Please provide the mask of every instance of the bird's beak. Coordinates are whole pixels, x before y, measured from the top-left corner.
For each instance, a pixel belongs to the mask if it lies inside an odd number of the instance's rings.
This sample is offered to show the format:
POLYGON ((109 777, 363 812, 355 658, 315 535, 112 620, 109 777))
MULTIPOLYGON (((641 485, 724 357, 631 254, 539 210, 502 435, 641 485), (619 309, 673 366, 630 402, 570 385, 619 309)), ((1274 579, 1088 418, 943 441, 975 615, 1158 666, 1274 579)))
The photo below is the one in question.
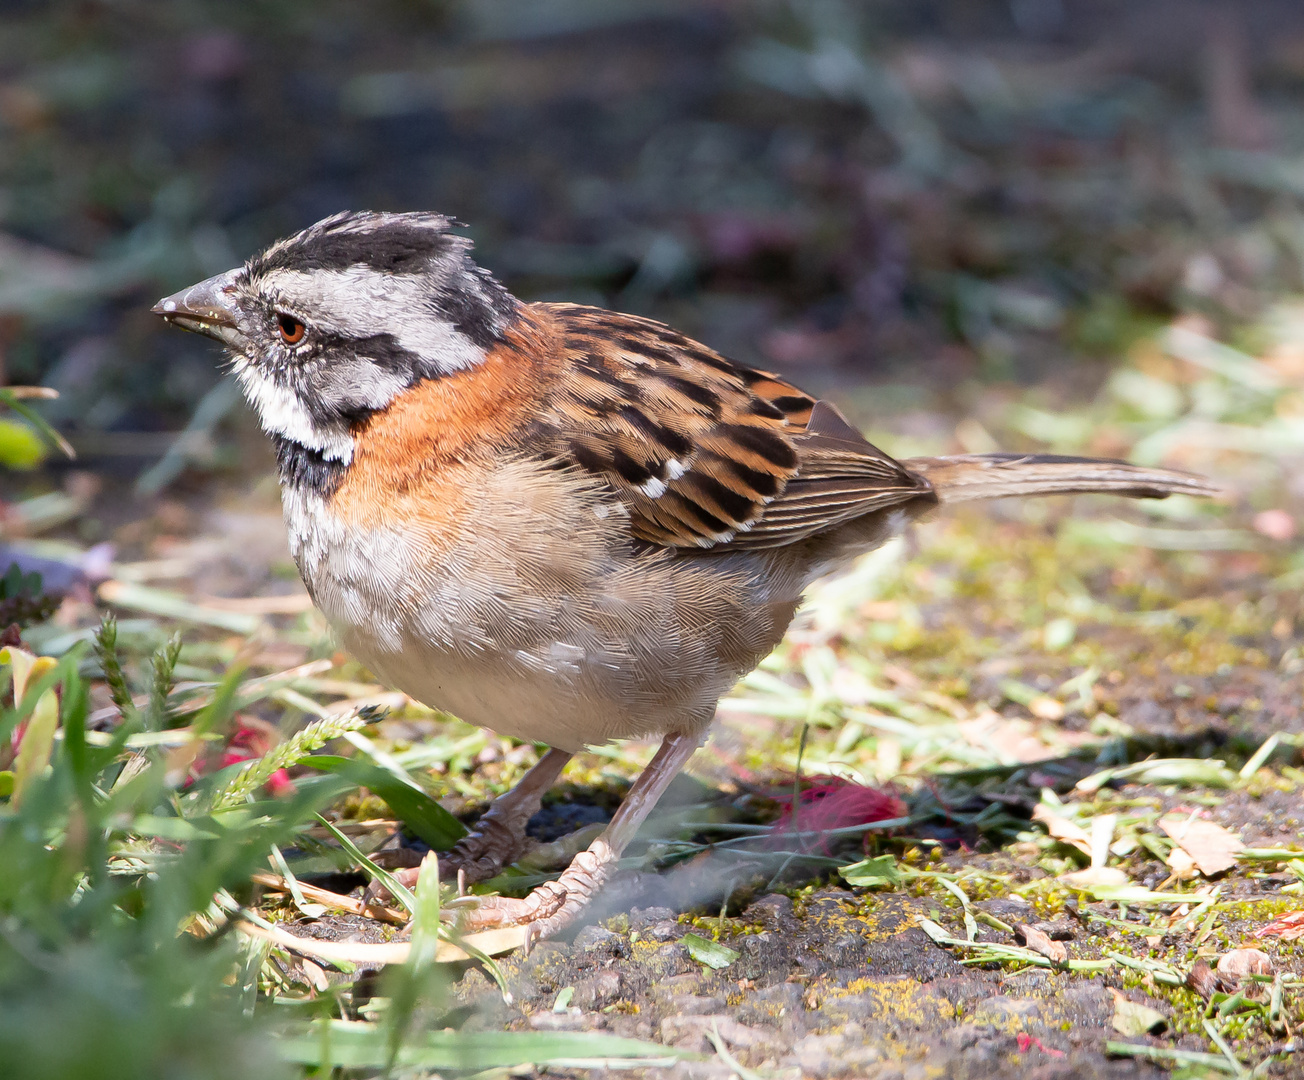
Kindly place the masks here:
POLYGON ((237 351, 243 351, 248 341, 238 324, 238 312, 234 303, 236 270, 232 270, 200 282, 159 301, 151 310, 169 323, 186 330, 210 336, 237 351))

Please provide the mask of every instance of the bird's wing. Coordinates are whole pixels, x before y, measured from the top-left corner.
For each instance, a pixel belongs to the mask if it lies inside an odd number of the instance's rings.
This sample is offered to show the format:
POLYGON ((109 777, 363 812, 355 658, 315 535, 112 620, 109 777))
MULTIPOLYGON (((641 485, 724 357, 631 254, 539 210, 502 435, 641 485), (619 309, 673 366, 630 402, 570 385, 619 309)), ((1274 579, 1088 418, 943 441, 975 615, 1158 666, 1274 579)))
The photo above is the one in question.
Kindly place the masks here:
POLYGON ((776 376, 740 366, 663 325, 649 320, 571 305, 541 305, 560 328, 561 374, 548 395, 537 433, 564 458, 611 484, 627 510, 633 536, 658 546, 727 550, 784 546, 862 515, 923 497, 932 500, 931 485, 867 442, 829 403, 817 401, 776 376))

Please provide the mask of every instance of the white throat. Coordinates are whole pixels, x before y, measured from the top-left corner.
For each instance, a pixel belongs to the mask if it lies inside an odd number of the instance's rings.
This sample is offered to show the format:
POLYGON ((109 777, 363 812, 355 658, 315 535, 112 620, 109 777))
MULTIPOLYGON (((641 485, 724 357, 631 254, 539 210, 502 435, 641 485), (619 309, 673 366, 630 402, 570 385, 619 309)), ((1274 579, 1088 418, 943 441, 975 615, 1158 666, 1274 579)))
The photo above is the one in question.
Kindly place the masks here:
POLYGON ((353 454, 353 440, 348 431, 336 426, 324 427, 313 419, 296 394, 278 384, 263 373, 243 355, 235 354, 234 359, 234 372, 247 399, 259 416, 263 428, 268 434, 279 436, 318 452, 327 460, 350 464, 353 454))

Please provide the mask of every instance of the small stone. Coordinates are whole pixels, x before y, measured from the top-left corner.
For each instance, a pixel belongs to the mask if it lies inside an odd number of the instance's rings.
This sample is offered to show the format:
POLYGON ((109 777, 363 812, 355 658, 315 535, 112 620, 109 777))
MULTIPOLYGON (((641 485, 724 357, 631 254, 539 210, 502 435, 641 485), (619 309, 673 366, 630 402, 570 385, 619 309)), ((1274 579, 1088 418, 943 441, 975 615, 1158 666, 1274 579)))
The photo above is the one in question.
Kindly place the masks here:
POLYGON ((666 1017, 660 1024, 660 1035, 663 1042, 681 1049, 705 1052, 712 1048, 706 1033, 715 1030, 729 1047, 744 1050, 779 1050, 781 1046, 776 1033, 759 1028, 741 1024, 724 1012, 704 1015, 666 1017))
POLYGON ((1105 987, 1091 983, 1083 985, 1067 986, 1058 990, 1055 996, 1056 1016, 1062 1014, 1075 1024, 1100 1024, 1106 1021, 1113 1007, 1113 999, 1105 987))
POLYGON ((1019 999, 1002 996, 997 996, 978 1003, 971 1017, 972 1022, 979 1024, 988 1023, 1000 1028, 1008 1026, 1011 1020, 1027 1021, 1039 1019, 1041 1015, 1040 1003, 1031 999, 1019 999))
POLYGON ((980 1040, 989 1036, 991 1032, 990 1027, 980 1025, 966 1021, 942 1032, 940 1038, 942 1044, 949 1049, 959 1052, 965 1051, 977 1044, 980 1040))
POLYGON ((1233 979, 1239 979, 1249 975, 1271 976, 1274 970, 1271 958, 1262 950, 1251 948, 1238 948, 1225 953, 1219 958, 1216 969, 1218 974, 1233 979))
POLYGON ((977 902, 974 906, 1005 922, 1018 921, 1026 921, 1033 911, 1031 903, 1020 899, 1011 897, 994 899, 977 902))
POLYGON ((778 1004, 791 1011, 802 1008, 803 989, 799 984, 786 982, 753 992, 753 1000, 769 1003, 778 1004))
POLYGON ((867 1020, 873 1021, 881 1012, 881 1003, 875 994, 846 994, 827 998, 821 1005, 819 1012, 835 1025, 844 1025, 850 1021, 867 1020))
POLYGON ((655 979, 664 979, 682 974, 688 970, 691 963, 688 952, 683 945, 677 942, 671 942, 660 946, 652 952, 640 958, 639 966, 643 968, 655 979))
POLYGON ((649 925, 640 932, 640 936, 650 940, 659 941, 666 941, 677 940, 682 937, 685 931, 678 921, 672 918, 658 921, 649 925))
POLYGON ((576 950, 586 951, 591 949, 602 948, 610 949, 617 942, 623 945, 624 941, 620 936, 600 926, 592 925, 583 928, 576 935, 574 939, 574 946, 576 950))
POLYGON ((749 906, 746 910, 746 915, 752 918, 760 919, 767 927, 773 925, 785 925, 794 918, 794 904, 790 897, 780 894, 772 894, 764 897, 749 906))
POLYGON ((1058 941, 1073 940, 1078 929, 1078 923, 1068 919, 1058 919, 1056 920, 1044 920, 1031 924, 1034 928, 1044 933, 1053 940, 1058 941))
POLYGON ((865 939, 860 935, 848 932, 839 935, 832 940, 821 944, 821 953, 829 963, 837 967, 859 967, 863 962, 866 949, 865 939))
POLYGON ((548 1010, 534 1013, 528 1019, 529 1024, 532 1029, 546 1031, 572 1031, 583 1030, 586 1026, 585 1019, 581 1014, 568 1012, 564 1013, 556 1013, 548 1010))
POLYGON ((675 994, 666 999, 666 1007, 681 1016, 697 1016, 723 1013, 726 1007, 726 1002, 724 998, 716 996, 702 996, 691 994, 675 994))
POLYGON ((676 912, 671 908, 654 906, 645 908, 633 908, 629 913, 629 926, 631 930, 642 930, 655 924, 667 921, 676 921, 676 912))
POLYGON ((618 971, 604 971, 583 979, 576 983, 571 1001, 573 1006, 586 1011, 592 1011, 603 1007, 620 998, 623 990, 623 979, 618 971))
POLYGON ((703 976, 698 970, 680 975, 673 976, 659 980, 649 988, 649 992, 653 998, 659 1001, 666 1001, 676 995, 694 995, 703 983, 703 976))
POLYGON ((803 1075, 820 1078, 842 1075, 863 1075, 866 1068, 882 1060, 884 1053, 879 1047, 862 1043, 863 1031, 859 1036, 840 1033, 824 1035, 809 1035, 794 1043, 791 1060, 801 1068, 803 1075))

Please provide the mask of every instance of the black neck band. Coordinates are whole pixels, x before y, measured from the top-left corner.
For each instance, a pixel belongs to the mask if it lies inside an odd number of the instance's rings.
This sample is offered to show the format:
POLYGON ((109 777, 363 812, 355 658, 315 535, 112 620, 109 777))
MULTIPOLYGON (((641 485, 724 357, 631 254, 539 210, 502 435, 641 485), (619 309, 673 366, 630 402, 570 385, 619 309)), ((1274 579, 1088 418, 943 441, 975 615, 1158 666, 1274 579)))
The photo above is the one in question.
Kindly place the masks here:
POLYGON ((328 500, 341 484, 348 465, 342 461, 326 459, 321 452, 280 436, 273 436, 276 448, 280 481, 283 486, 306 491, 328 500))

